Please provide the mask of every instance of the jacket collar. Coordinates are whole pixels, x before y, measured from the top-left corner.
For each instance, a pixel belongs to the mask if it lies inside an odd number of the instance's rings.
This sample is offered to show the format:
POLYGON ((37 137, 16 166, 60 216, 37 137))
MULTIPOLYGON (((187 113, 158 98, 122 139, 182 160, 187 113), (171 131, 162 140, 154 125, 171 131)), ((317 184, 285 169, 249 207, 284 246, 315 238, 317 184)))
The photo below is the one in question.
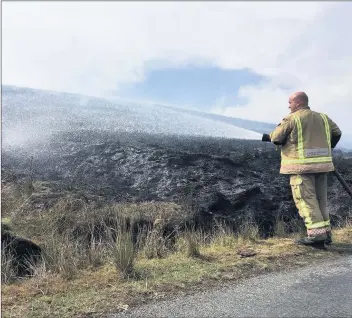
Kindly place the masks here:
POLYGON ((303 106, 298 108, 294 111, 292 112, 291 113, 291 114, 301 110, 310 110, 310 107, 308 106, 303 106))

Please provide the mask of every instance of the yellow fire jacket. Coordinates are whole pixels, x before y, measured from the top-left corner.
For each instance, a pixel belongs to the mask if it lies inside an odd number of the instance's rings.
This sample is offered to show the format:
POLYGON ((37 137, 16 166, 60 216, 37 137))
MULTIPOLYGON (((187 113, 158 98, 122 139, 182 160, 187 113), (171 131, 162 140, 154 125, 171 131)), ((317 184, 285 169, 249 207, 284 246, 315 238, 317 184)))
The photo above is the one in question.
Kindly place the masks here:
POLYGON ((342 134, 339 128, 327 115, 313 111, 309 107, 305 107, 294 112, 285 117, 277 127, 270 134, 271 142, 277 145, 281 145, 281 163, 280 174, 300 174, 326 172, 333 171, 334 167, 332 159, 332 150, 336 145, 342 134))

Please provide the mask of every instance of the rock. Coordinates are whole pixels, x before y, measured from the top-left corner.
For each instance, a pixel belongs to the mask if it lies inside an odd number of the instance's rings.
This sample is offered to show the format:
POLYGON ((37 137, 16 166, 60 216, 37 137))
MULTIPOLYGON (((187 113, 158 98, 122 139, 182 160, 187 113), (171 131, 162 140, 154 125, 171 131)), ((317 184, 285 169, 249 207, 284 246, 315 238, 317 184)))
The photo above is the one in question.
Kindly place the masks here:
POLYGON ((248 257, 252 257, 256 255, 257 255, 257 253, 250 249, 242 249, 237 252, 237 253, 241 258, 248 257))
POLYGON ((42 251, 41 247, 29 240, 16 236, 12 234, 7 231, 2 231, 1 238, 1 247, 4 252, 7 259, 11 260, 11 265, 14 271, 16 277, 22 277, 34 274, 33 273, 33 267, 30 265, 35 265, 41 259, 42 251))

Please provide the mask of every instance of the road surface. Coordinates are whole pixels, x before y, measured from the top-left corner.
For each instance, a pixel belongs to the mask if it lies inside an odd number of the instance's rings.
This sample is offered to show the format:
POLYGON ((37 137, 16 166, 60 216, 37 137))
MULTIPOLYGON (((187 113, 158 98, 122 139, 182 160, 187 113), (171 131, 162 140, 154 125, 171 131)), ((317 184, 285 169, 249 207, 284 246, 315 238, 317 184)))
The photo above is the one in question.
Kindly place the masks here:
POLYGON ((179 297, 172 300, 165 300, 152 302, 122 313, 108 315, 107 318, 128 317, 352 317, 352 255, 332 261, 324 262, 307 267, 297 269, 286 272, 272 273, 254 278, 248 279, 236 284, 227 284, 220 288, 213 289, 188 296, 179 297))

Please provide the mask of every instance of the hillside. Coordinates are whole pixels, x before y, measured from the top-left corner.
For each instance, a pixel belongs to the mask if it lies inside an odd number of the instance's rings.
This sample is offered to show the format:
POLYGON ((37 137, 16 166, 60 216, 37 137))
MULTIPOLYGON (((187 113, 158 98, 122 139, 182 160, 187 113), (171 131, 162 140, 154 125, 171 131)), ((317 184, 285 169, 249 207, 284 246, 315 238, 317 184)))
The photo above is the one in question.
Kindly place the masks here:
MULTIPOLYGON (((96 129, 105 131, 142 132, 153 134, 173 134, 185 136, 203 136, 259 140, 262 133, 266 133, 274 129, 277 123, 266 123, 229 117, 155 104, 119 101, 73 94, 3 85, 2 90, 2 138, 3 146, 12 145, 20 145, 43 140, 58 131, 72 131, 82 129, 96 129)), ((343 132, 343 136, 337 148, 346 151, 352 148, 352 136, 343 132)))
MULTIPOLYGON (((255 132, 210 118, 211 115, 189 114, 185 111, 153 106, 147 109, 137 105, 132 107, 114 104, 101 99, 86 98, 76 95, 10 87, 5 87, 3 91, 3 126, 2 179, 3 185, 30 180, 48 183, 43 193, 34 193, 27 202, 29 210, 52 206, 60 197, 73 192, 82 194, 88 201, 119 202, 165 201, 180 202, 186 199, 191 204, 196 222, 204 224, 218 217, 229 220, 237 226, 244 220, 253 219, 260 225, 263 234, 270 233, 278 216, 288 220, 297 215, 287 177, 279 174, 280 153, 270 144, 262 143, 255 132)), ((334 177, 330 176, 329 200, 330 210, 336 221, 348 215, 348 197, 334 177)), ((344 159, 339 155, 337 159, 339 169, 350 185, 352 181, 351 159, 344 159)), ((243 122, 247 127, 251 122, 243 122)))
MULTIPOLYGON (((249 219, 259 223, 263 234, 270 233, 278 216, 288 220, 297 215, 293 202, 288 177, 279 174, 279 153, 270 145, 263 146, 261 142, 199 137, 156 136, 143 134, 117 133, 110 134, 91 131, 84 131, 75 134, 61 133, 54 136, 43 146, 3 150, 2 171, 3 185, 14 180, 21 183, 31 175, 33 180, 49 182, 43 193, 34 194, 27 203, 29 209, 42 209, 44 203, 47 209, 60 198, 69 193, 80 193, 90 202, 136 202, 153 201, 182 202, 187 199, 192 204, 195 221, 204 225, 219 217, 230 221, 236 226, 249 219)), ((336 221, 349 215, 348 197, 334 176, 329 176, 329 208, 336 221)), ((348 182, 352 183, 351 159, 338 158, 337 163, 340 171, 348 182)))
MULTIPOLYGON (((350 253, 351 229, 351 200, 333 174, 328 175, 328 206, 334 231, 334 244, 326 251, 311 251, 293 244, 293 238, 305 230, 293 202, 288 176, 279 175, 280 151, 271 144, 260 142, 259 134, 248 129, 253 122, 241 122, 247 129, 235 125, 236 120, 172 109, 154 105, 148 108, 138 105, 131 106, 66 94, 20 89, 8 89, 3 98, 3 135, 1 175, 2 179, 2 255, 3 313, 5 317, 102 317, 103 313, 114 312, 147 300, 199 288, 208 288, 217 281, 236 280, 266 272, 333 258, 350 253)), ((352 186, 352 158, 339 151, 335 151, 335 165, 348 184, 352 186)))

